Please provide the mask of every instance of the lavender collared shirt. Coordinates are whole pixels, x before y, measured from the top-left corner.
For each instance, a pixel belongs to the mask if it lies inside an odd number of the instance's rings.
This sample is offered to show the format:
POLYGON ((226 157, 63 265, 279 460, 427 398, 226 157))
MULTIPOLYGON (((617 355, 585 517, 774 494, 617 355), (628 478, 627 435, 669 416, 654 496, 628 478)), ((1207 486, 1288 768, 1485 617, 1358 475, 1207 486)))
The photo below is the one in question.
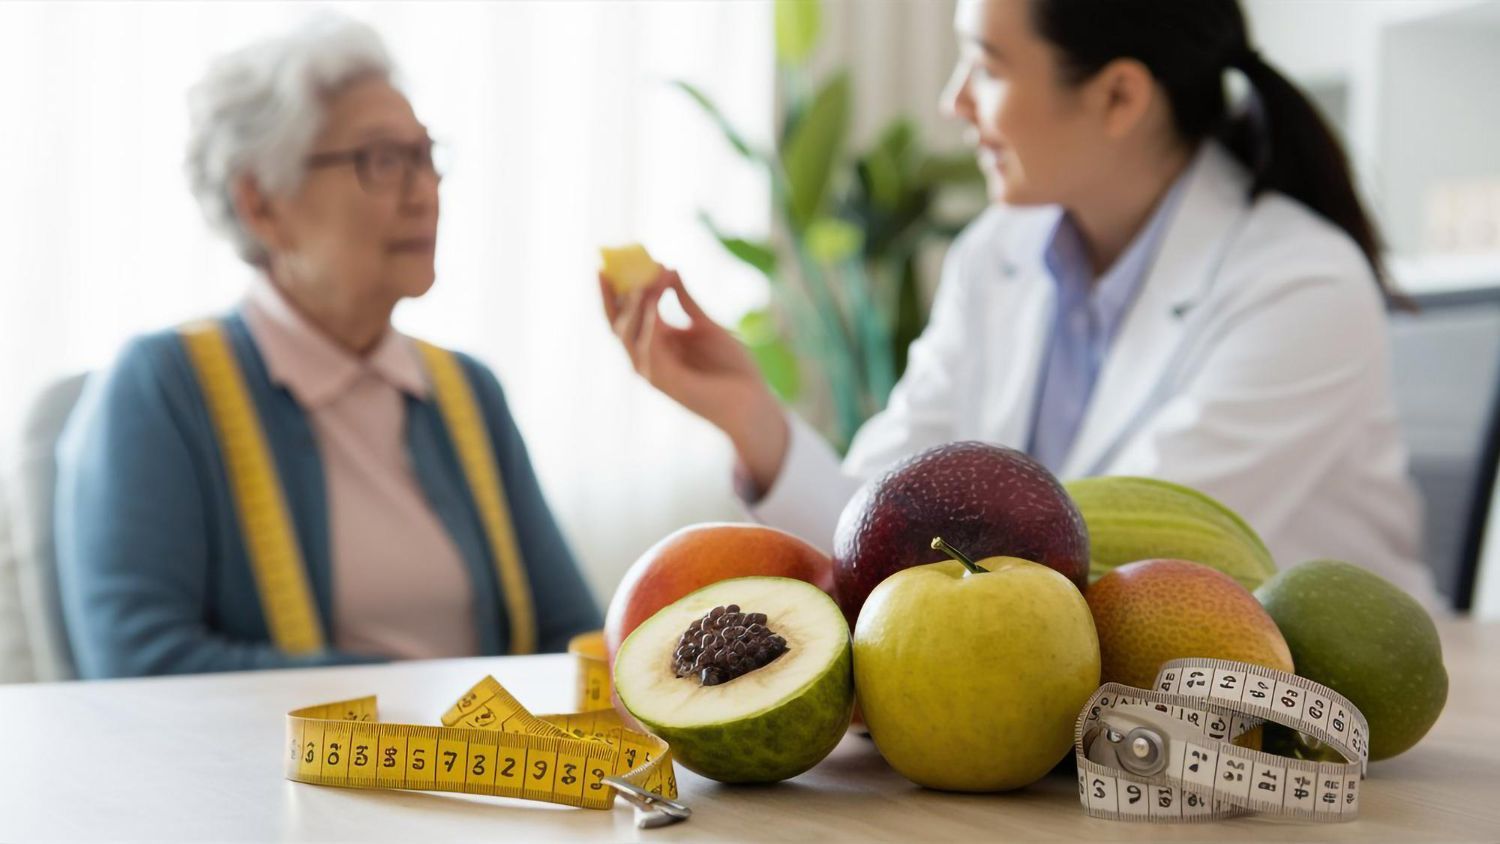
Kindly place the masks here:
POLYGON ((1160 200, 1149 219, 1124 252, 1102 276, 1096 277, 1077 225, 1066 211, 1061 214, 1044 251, 1044 262, 1056 285, 1056 309, 1039 383, 1028 452, 1054 473, 1060 473, 1075 441, 1106 356, 1137 293, 1144 284, 1183 191, 1185 172, 1160 200))

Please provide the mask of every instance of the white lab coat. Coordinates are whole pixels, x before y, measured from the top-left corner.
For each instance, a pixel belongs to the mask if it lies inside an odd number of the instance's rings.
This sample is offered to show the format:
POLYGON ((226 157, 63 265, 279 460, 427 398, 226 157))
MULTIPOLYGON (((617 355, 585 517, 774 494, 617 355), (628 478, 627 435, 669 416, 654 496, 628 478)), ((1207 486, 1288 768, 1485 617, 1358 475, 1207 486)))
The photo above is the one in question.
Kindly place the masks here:
MULTIPOLYGON (((1440 606, 1427 568, 1419 562, 1420 505, 1409 475, 1392 396, 1388 327, 1382 299, 1366 261, 1348 236, 1301 204, 1277 193, 1247 201, 1249 174, 1222 146, 1206 142, 1190 166, 1184 196, 1162 240, 1158 255, 1108 354, 1062 477, 1139 474, 1199 488, 1237 511, 1259 532, 1281 567, 1326 556, 1364 565, 1432 607, 1440 606)), ((829 550, 840 512, 862 480, 927 447, 957 440, 978 440, 1025 449, 1056 295, 1041 254, 1059 209, 993 207, 968 227, 949 251, 927 330, 911 347, 908 368, 885 409, 862 426, 844 462, 810 427, 793 415, 789 452, 773 487, 749 508, 753 516, 829 550)))

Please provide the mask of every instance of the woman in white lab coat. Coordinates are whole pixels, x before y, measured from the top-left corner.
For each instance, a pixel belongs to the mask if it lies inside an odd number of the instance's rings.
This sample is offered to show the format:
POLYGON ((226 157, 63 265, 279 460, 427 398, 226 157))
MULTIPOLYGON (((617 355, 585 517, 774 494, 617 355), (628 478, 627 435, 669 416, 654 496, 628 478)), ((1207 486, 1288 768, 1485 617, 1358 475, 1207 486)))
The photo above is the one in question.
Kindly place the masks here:
POLYGON ((1377 232, 1355 193, 1343 151, 1304 95, 1256 54, 1236 0, 960 0, 955 23, 963 51, 945 98, 946 109, 969 124, 994 205, 967 228, 948 254, 930 320, 886 409, 863 426, 843 461, 803 422, 780 407, 740 344, 698 308, 674 272, 646 291, 619 300, 601 282, 606 312, 639 373, 662 391, 723 430, 735 445, 741 491, 755 517, 829 548, 841 509, 861 481, 906 456, 944 442, 975 439, 1026 450, 1063 478, 1108 474, 1155 476, 1204 490, 1238 511, 1258 530, 1282 567, 1323 556, 1362 564, 1432 605, 1438 602, 1418 553, 1420 514, 1393 406, 1385 305, 1388 297, 1377 232), (656 304, 666 289, 674 290, 693 322, 683 329, 661 321, 656 304), (1236 71, 1250 84, 1247 108, 1232 112, 1225 93, 1227 75, 1236 71))

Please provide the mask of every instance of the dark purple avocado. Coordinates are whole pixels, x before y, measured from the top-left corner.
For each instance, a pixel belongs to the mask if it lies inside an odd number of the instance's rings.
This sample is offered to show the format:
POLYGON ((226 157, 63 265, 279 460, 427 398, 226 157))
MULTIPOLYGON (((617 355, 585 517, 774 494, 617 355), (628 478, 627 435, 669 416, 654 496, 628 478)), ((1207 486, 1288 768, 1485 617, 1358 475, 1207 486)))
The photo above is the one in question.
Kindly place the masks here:
POLYGON ((1089 545, 1086 525, 1078 509, 1057 479, 1039 462, 1018 450, 974 441, 962 441, 934 447, 909 458, 864 484, 842 512, 834 538, 834 575, 838 600, 852 630, 867 595, 886 577, 904 568, 949 559, 930 546, 936 535, 975 560, 996 556, 1018 557, 1052 567, 1083 589, 1088 585, 1089 545))

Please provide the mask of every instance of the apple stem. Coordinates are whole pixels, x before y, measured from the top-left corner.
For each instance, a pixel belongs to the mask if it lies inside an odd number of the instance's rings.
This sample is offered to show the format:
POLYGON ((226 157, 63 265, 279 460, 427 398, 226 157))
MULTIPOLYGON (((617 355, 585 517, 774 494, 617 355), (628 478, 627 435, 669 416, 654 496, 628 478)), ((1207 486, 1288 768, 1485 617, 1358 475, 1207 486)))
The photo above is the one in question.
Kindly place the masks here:
POLYGON ((950 545, 940 537, 934 537, 931 543, 932 548, 948 554, 963 565, 970 574, 977 574, 988 573, 988 570, 979 566, 970 558, 962 552, 950 545))

